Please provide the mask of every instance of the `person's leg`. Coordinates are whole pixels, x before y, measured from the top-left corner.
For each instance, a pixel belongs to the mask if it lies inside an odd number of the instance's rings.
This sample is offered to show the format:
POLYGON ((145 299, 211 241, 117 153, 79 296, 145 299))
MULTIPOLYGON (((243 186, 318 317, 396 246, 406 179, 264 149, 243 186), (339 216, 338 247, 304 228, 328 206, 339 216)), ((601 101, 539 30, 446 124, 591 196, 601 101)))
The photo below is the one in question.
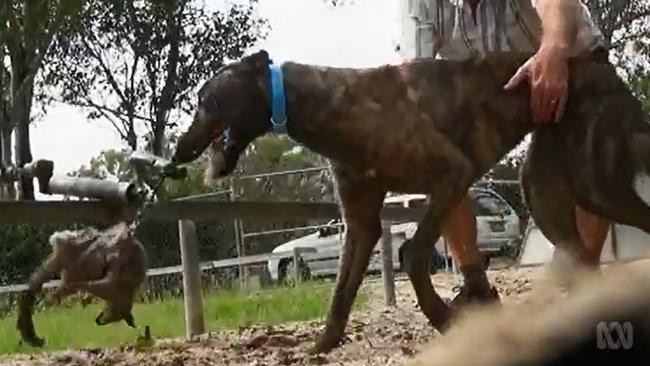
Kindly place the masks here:
POLYGON ((443 226, 442 235, 446 241, 450 249, 452 256, 464 278, 463 290, 453 299, 451 306, 456 307, 468 301, 481 301, 494 299, 498 297, 496 293, 491 287, 486 275, 483 255, 479 251, 477 245, 477 235, 476 218, 473 212, 473 204, 472 199, 468 193, 453 211, 447 216, 443 226))
POLYGON ((587 264, 591 266, 598 266, 600 263, 600 259, 605 240, 606 240, 610 226, 610 222, 608 220, 592 214, 584 210, 580 207, 576 205, 576 223, 584 245, 588 251, 587 264))

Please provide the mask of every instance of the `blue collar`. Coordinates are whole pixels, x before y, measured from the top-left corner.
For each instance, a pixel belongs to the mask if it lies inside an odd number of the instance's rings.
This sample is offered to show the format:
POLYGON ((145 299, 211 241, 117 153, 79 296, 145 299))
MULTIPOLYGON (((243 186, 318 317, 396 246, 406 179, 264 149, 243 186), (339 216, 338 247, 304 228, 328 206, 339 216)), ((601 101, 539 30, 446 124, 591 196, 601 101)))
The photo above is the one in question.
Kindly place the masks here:
POLYGON ((268 74, 270 86, 270 102, 272 113, 271 119, 272 129, 273 132, 279 134, 283 134, 287 133, 286 122, 287 122, 286 107, 286 100, 281 65, 274 64, 272 61, 269 65, 268 74))

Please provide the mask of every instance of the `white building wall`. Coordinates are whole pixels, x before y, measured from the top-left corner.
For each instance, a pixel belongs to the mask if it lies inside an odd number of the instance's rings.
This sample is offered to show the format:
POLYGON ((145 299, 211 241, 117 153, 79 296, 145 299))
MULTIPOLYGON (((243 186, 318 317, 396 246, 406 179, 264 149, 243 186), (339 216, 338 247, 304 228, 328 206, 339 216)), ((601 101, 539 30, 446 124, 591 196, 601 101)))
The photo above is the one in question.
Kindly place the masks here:
MULTIPOLYGON (((637 228, 625 225, 615 224, 610 231, 606 239, 601 257, 601 263, 606 263, 614 261, 627 261, 650 258, 650 235, 637 228), (615 233, 616 241, 616 257, 614 254, 613 248, 612 233, 615 233)), ((555 248, 553 244, 548 240, 534 224, 530 224, 523 239, 518 265, 523 267, 544 265, 551 262, 555 248)))

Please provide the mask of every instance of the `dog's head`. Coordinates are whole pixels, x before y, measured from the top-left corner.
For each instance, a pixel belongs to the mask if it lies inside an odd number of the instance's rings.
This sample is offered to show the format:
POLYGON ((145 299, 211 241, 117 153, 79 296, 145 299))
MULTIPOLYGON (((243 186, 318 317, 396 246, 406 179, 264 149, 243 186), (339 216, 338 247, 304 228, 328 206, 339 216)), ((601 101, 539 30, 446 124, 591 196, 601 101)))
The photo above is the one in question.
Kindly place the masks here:
POLYGON ((267 51, 260 51, 227 65, 217 71, 216 75, 202 85, 198 93, 198 103, 192 124, 177 142, 175 153, 172 159, 174 163, 181 164, 190 162, 198 158, 208 146, 212 145, 212 153, 209 171, 214 178, 226 176, 234 170, 240 155, 253 140, 267 132, 271 126, 271 109, 268 101, 267 72, 270 62, 267 51))

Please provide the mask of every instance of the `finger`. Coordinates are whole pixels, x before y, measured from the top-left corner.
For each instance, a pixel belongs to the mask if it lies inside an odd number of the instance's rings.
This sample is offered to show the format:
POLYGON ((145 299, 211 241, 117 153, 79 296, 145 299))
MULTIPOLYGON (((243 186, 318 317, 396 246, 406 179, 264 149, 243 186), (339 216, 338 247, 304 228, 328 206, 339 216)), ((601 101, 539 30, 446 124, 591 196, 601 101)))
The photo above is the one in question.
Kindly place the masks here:
POLYGON ((505 90, 510 90, 518 86, 521 82, 525 80, 527 76, 527 67, 525 66, 521 66, 517 71, 511 78, 508 82, 504 87, 505 90))
POLYGON ((554 116, 559 104, 559 102, 562 96, 562 92, 561 89, 553 85, 545 84, 543 88, 541 88, 540 102, 540 114, 539 118, 541 123, 548 123, 553 122, 554 116))
POLYGON ((558 111, 563 98, 564 94, 562 87, 558 85, 549 90, 549 102, 547 108, 545 117, 545 121, 552 122, 556 121, 557 111, 558 111))
POLYGON ((552 120, 551 116, 553 115, 557 101, 556 94, 548 86, 543 89, 543 96, 540 102, 541 106, 541 122, 546 123, 550 122, 552 120))
POLYGON ((545 106, 545 101, 544 97, 545 95, 544 84, 535 81, 533 90, 531 93, 531 100, 534 118, 535 122, 539 123, 544 122, 545 106))
POLYGON ((537 123, 543 122, 544 104, 544 91, 545 85, 543 79, 537 70, 533 68, 531 71, 531 78, 530 76, 531 84, 531 107, 533 116, 533 120, 537 123))
POLYGON ((563 118, 568 98, 568 89, 564 88, 559 104, 556 111, 555 117, 555 121, 558 122, 563 118))

